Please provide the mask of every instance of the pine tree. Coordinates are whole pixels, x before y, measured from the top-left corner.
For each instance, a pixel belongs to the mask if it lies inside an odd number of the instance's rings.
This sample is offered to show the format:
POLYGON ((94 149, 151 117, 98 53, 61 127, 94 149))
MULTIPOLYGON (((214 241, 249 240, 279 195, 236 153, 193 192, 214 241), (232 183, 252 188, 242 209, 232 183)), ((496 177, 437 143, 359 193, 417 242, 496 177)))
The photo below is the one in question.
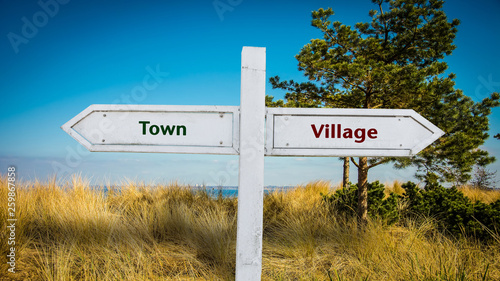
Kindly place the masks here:
MULTIPOLYGON (((488 118, 492 107, 498 106, 500 96, 496 93, 478 103, 474 102, 461 91, 454 88, 454 74, 444 75, 448 65, 442 60, 456 48, 453 44, 459 22, 456 18, 450 22, 442 9, 444 0, 371 0, 378 9, 369 11, 371 22, 358 23, 351 27, 328 19, 335 14, 332 9, 321 9, 312 12, 312 25, 323 33, 323 38, 311 40, 296 57, 300 69, 309 80, 309 82, 281 81, 279 75, 269 79, 273 87, 286 90, 285 101, 277 101, 281 106, 296 107, 377 108, 404 108, 413 109, 442 129, 447 134, 413 158, 374 158, 360 157, 357 162, 351 157, 353 163, 358 169, 358 216, 362 222, 367 222, 367 180, 368 170, 378 165, 393 161, 398 169, 416 165, 419 177, 436 176, 445 181, 466 182, 474 165, 485 165, 494 161, 487 152, 478 148, 488 137, 489 123, 488 118)), ((275 104, 269 96, 269 105, 275 104)))

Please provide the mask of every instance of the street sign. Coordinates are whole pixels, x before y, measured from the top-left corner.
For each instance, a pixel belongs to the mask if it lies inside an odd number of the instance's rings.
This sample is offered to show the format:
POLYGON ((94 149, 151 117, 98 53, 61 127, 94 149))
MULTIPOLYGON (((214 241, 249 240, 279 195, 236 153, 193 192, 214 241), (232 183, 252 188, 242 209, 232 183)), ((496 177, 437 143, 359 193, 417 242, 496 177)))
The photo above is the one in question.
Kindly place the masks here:
POLYGON ((235 106, 184 106, 150 105, 91 105, 61 127, 65 131, 78 141, 90 151, 123 152, 149 152, 213 154, 238 154, 238 147, 239 109, 235 106))
POLYGON ((244 47, 242 52, 241 71, 241 106, 183 106, 161 105, 92 105, 60 127, 90 151, 216 154, 228 154, 239 155, 239 173, 236 260, 236 281, 261 280, 262 256, 264 174, 264 156, 413 156, 445 133, 412 110, 372 109, 279 108, 265 108, 266 48, 244 47))
POLYGON ((267 136, 266 143, 266 155, 271 156, 369 156, 380 157, 384 156, 405 157, 414 155, 439 138, 444 132, 414 111, 405 109, 342 109, 320 108, 267 108, 266 125, 267 136))

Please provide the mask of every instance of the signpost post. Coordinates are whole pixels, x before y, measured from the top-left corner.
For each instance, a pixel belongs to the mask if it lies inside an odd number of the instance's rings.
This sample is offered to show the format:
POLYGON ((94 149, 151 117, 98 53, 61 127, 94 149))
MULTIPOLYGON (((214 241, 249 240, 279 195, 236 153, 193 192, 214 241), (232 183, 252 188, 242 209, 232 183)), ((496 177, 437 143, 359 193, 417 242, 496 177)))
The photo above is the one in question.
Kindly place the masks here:
POLYGON ((262 263, 263 202, 264 180, 264 144, 265 138, 264 134, 265 122, 265 75, 266 57, 265 48, 244 48, 242 55, 240 115, 240 146, 239 169, 238 204, 236 258, 236 280, 260 280, 262 263))
POLYGON ((406 157, 414 155, 439 138, 445 133, 412 110, 374 109, 277 108, 265 108, 266 59, 265 48, 244 47, 242 52, 241 75, 241 106, 182 106, 160 105, 92 105, 60 127, 90 151, 173 153, 217 154, 239 155, 239 175, 236 262, 236 280, 260 280, 262 267, 263 200, 264 180, 264 156, 380 156, 406 157))

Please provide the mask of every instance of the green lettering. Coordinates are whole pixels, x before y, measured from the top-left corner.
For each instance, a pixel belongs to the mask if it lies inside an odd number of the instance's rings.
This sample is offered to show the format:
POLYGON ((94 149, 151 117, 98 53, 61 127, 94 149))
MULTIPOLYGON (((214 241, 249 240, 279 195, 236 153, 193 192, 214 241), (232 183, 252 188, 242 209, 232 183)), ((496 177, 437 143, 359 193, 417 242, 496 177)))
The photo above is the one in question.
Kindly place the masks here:
POLYGON ((156 125, 151 125, 149 129, 149 131, 152 135, 156 135, 158 134, 160 130, 158 126, 156 125))
POLYGON ((165 135, 168 133, 170 135, 174 134, 175 126, 170 127, 168 124, 165 128, 165 126, 161 125, 161 129, 164 136, 165 135))
POLYGON ((146 124, 147 124, 151 123, 148 121, 139 121, 140 124, 143 124, 143 128, 142 133, 144 135, 146 135, 146 124))
POLYGON ((180 131, 182 128, 183 132, 184 137, 186 134, 186 130, 187 130, 185 126, 181 125, 183 126, 177 126, 177 135, 180 135, 180 131))

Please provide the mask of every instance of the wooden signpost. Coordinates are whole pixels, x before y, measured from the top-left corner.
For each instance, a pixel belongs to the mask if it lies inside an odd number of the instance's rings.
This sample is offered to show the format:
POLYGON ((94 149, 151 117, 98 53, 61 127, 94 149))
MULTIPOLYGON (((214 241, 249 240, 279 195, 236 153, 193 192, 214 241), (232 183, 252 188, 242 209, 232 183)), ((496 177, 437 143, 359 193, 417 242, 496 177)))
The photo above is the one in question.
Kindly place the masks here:
POLYGON ((239 171, 236 261, 236 280, 260 280, 262 267, 263 198, 264 188, 264 156, 388 156, 401 157, 414 155, 445 134, 441 130, 412 110, 371 109, 265 108, 266 59, 265 48, 244 47, 242 52, 241 77, 241 106, 181 106, 159 105, 92 105, 60 127, 90 151, 172 153, 217 154, 239 155, 239 171))

